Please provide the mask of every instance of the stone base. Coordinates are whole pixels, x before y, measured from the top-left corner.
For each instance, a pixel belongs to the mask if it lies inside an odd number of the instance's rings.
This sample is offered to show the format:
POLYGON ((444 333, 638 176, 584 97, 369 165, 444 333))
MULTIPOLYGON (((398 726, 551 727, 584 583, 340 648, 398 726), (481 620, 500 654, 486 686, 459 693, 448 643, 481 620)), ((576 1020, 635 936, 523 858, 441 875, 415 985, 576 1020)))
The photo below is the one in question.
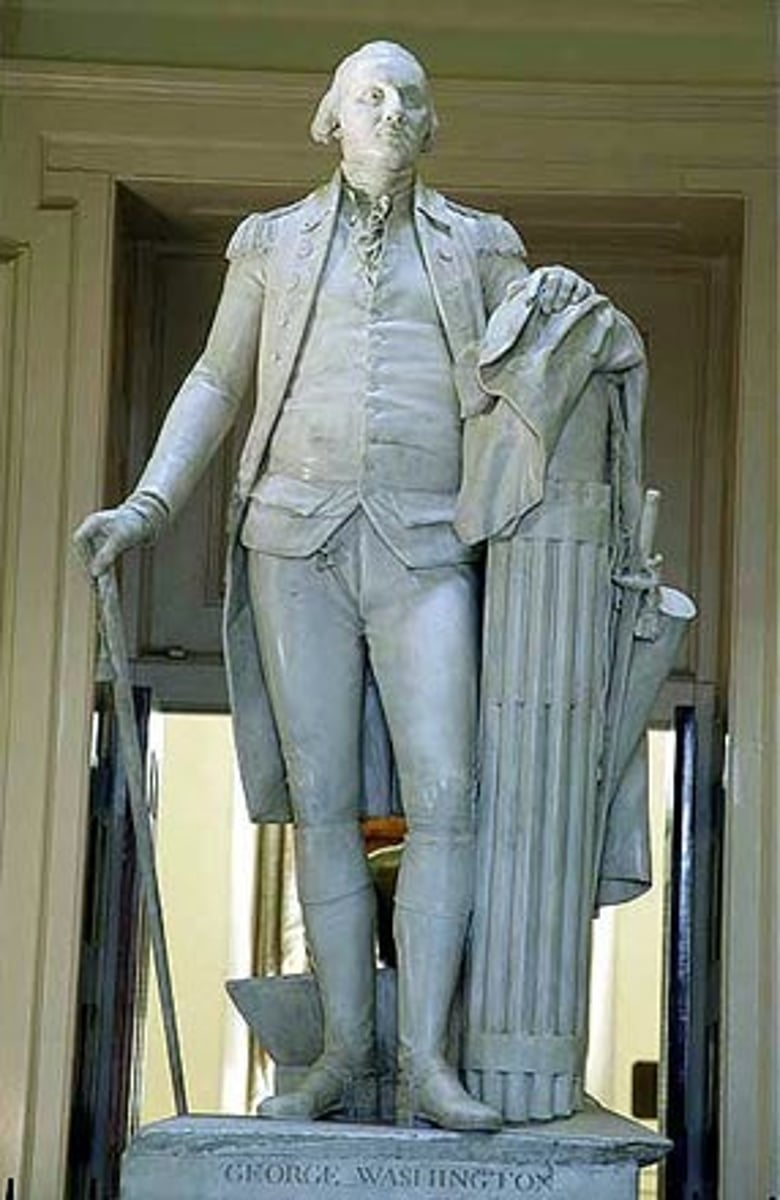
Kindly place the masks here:
POLYGON ((455 1197, 503 1200, 518 1196, 549 1197, 564 1200, 635 1200, 639 1168, 661 1159, 670 1149, 669 1142, 635 1123, 593 1105, 570 1119, 487 1134, 462 1134, 430 1128, 352 1125, 324 1121, 312 1123, 275 1122, 253 1118, 199 1116, 169 1119, 142 1129, 126 1152, 122 1174, 121 1200, 348 1200, 450 1200, 455 1197))

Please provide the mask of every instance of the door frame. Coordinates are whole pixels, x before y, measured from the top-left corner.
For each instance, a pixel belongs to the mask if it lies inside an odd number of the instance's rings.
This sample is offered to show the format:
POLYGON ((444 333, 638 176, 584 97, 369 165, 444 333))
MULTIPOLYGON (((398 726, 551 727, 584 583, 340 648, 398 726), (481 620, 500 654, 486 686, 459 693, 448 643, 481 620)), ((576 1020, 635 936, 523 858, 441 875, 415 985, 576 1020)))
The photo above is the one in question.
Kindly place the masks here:
MULTIPOLYGON (((64 1178, 83 878, 94 639, 91 595, 69 548, 69 530, 102 499, 107 458, 116 453, 107 426, 116 181, 164 180, 188 189, 203 181, 236 190, 272 185, 304 191, 330 167, 324 152, 306 146, 306 124, 325 81, 317 76, 17 64, 4 67, 0 88, 4 111, 3 176, 8 182, 0 211, 0 467, 2 471, 0 542, 7 566, 2 583, 0 690, 0 821, 0 930, 6 959, 15 965, 0 981, 0 1074, 13 1101, 0 1122, 0 1183, 12 1176, 23 1194, 58 1196, 64 1178)), ((734 538, 730 549, 729 744, 724 911, 724 988, 722 1196, 770 1193, 780 1153, 780 1069, 777 1022, 779 979, 780 833, 776 797, 778 757, 778 575, 776 369, 776 257, 773 97, 769 89, 639 85, 512 85, 448 80, 435 87, 445 133, 427 176, 443 189, 521 196, 524 191, 605 195, 732 196, 742 199, 745 213, 734 436, 734 538)))

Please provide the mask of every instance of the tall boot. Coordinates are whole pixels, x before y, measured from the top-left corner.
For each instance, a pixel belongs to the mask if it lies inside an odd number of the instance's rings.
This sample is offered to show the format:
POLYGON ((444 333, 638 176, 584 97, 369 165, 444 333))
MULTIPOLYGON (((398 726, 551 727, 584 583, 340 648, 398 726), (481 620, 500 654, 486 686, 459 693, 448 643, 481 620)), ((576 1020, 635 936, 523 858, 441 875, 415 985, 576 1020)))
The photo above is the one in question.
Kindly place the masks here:
POLYGON ((468 1094, 444 1055, 452 1003, 460 972, 471 901, 471 839, 442 839, 430 836, 416 842, 411 834, 404 855, 409 857, 399 882, 394 923, 398 961, 398 1017, 399 1037, 396 1115, 399 1123, 412 1124, 416 1115, 447 1129, 495 1131, 502 1125, 500 1114, 468 1094))
POLYGON ((299 884, 305 927, 322 1004, 324 1027, 324 1050, 295 1091, 265 1099, 257 1109, 260 1116, 281 1119, 314 1119, 349 1107, 359 1119, 376 1115, 374 947, 375 898, 363 857, 361 842, 359 864, 353 854, 344 860, 345 841, 354 849, 352 832, 325 830, 297 836, 299 884), (353 887, 344 894, 335 894, 337 890, 353 887))

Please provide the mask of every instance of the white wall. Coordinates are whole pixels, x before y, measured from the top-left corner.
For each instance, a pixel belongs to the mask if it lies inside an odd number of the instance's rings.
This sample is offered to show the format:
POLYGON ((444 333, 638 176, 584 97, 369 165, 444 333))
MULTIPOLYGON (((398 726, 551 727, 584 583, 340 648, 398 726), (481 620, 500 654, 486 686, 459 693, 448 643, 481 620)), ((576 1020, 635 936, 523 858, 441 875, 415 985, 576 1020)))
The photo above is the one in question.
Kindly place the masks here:
MULTIPOLYGON (((228 716, 157 713, 153 719, 152 747, 159 764, 159 811, 156 833, 159 872, 189 1104, 193 1112, 245 1111, 248 1087, 249 1039, 245 1024, 237 1014, 224 989, 225 979, 251 975, 256 853, 256 832, 248 820, 236 770, 228 716)), ((150 1001, 142 1079, 141 1123, 171 1115, 174 1111, 156 985, 150 980, 150 1001)))

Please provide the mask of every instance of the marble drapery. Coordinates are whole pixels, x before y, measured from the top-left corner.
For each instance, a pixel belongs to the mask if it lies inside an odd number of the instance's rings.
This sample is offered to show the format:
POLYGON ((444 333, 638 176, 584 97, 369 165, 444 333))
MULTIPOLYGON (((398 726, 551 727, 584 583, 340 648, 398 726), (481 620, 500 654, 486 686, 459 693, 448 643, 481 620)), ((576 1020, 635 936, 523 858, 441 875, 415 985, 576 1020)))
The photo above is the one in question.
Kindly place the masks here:
POLYGON ((627 901, 650 886, 642 733, 658 687, 671 665, 689 609, 660 601, 648 547, 641 547, 641 421, 647 372, 641 340, 629 321, 598 295, 560 314, 546 315, 525 305, 522 293, 502 305, 488 328, 480 358, 481 383, 494 398, 491 407, 467 423, 458 529, 467 540, 487 539, 481 711, 477 883, 465 998, 464 1066, 469 1089, 514 1122, 568 1115, 582 1105, 587 1029, 591 921, 597 904, 627 901))

